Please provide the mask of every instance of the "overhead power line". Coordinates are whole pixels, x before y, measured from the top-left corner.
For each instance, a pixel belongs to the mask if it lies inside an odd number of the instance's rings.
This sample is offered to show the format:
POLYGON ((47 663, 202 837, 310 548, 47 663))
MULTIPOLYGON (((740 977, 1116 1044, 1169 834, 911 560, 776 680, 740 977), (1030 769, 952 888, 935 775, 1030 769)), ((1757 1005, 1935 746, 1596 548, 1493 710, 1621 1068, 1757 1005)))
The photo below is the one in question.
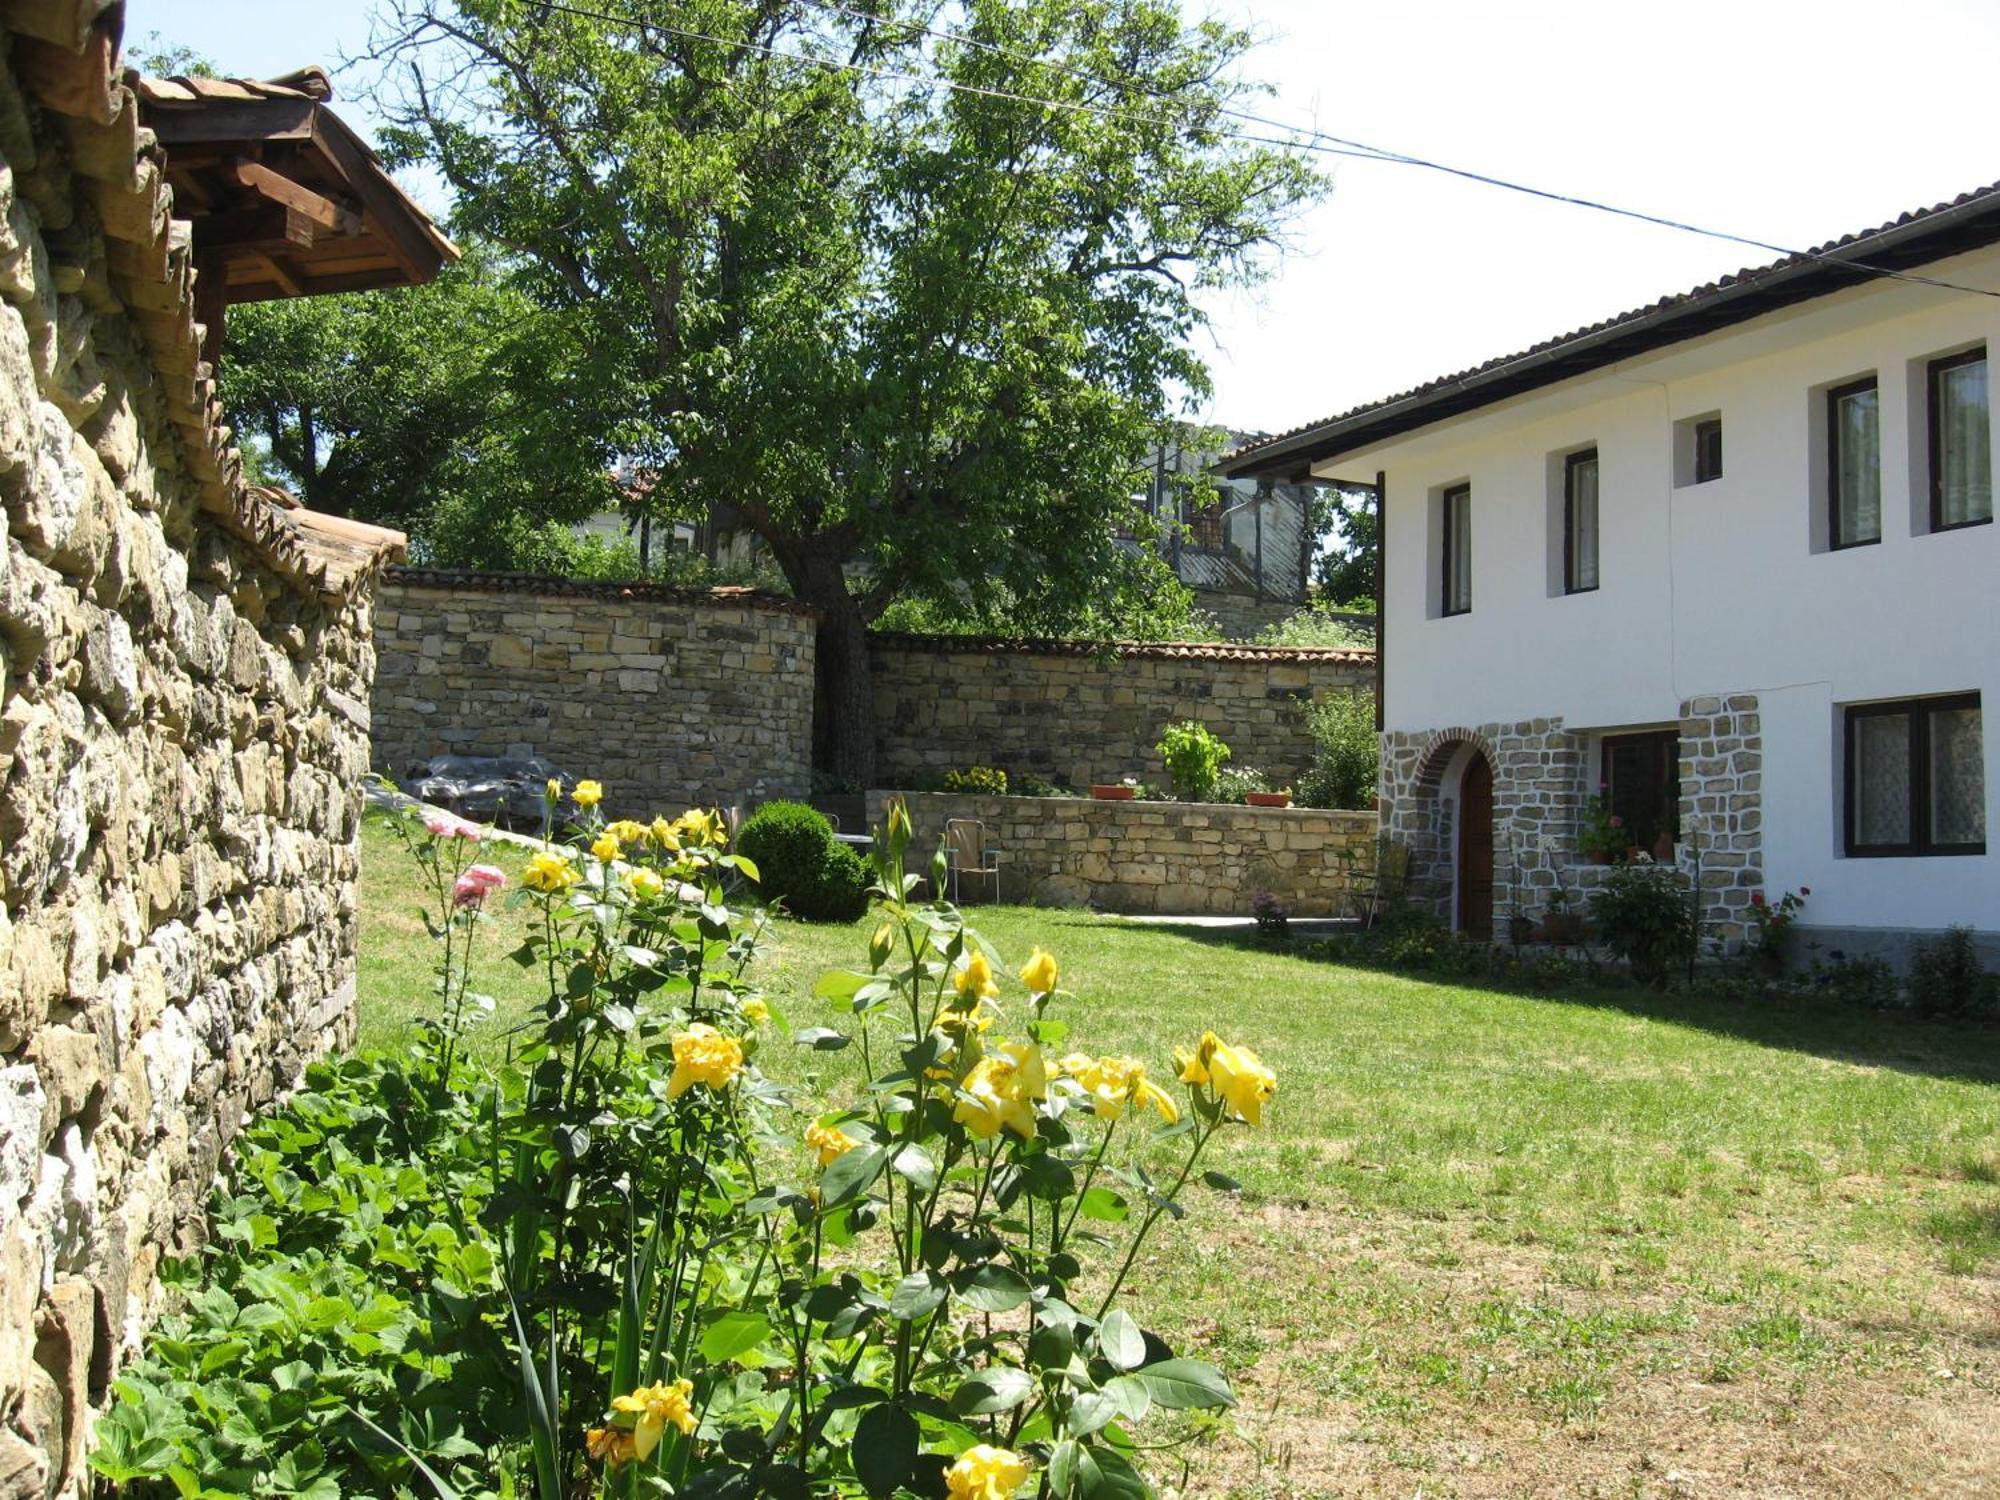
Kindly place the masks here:
MULTIPOLYGON (((1883 278, 1997 299, 2000 292, 1879 265, 1833 252, 1794 247, 1545 188, 1374 145, 1216 103, 1217 115, 1285 134, 1279 138, 1240 131, 1222 132, 1230 139, 1352 159, 1412 167, 1543 200, 1788 257, 1819 262, 1883 278)), ((1131 108, 1053 99, 926 74, 887 69, 720 36, 680 26, 552 0, 543 0, 543 10, 755 52, 780 60, 1036 106, 1056 111, 1159 124, 1160 118, 1131 108)), ((814 8, 874 24, 903 29, 1052 71, 1105 88, 1157 99, 1162 96, 1135 83, 1104 78, 1073 66, 946 29, 872 15, 834 0, 803 0, 814 8)))

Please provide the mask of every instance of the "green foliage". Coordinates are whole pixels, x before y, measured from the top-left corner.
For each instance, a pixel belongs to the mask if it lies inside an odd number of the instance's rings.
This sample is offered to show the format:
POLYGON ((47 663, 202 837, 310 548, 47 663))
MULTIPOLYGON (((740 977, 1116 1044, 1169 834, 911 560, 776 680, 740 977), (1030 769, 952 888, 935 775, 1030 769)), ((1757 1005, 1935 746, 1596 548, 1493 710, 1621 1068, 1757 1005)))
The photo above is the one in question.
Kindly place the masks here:
MULTIPOLYGON (((988 1492, 980 1473, 1039 1470, 1066 1495, 1145 1498, 1153 1455, 1205 1432, 1234 1396, 1215 1367, 1177 1353, 1118 1305, 1121 1289, 1161 1221, 1186 1217, 1182 1197, 1209 1142, 1224 1129, 1256 1124, 1276 1082, 1252 1053, 1204 1037, 1180 1103, 1130 1059, 1043 1055, 1068 1039, 1054 960, 1039 952, 1009 980, 952 905, 913 903, 906 816, 893 815, 870 874, 884 904, 863 968, 826 975, 817 988, 853 1019, 793 1038, 820 1053, 855 1048, 875 1076, 849 1106, 788 1094, 759 1070, 765 1028, 785 1023, 745 980, 764 926, 728 904, 754 867, 726 848, 719 814, 608 824, 596 801, 568 810, 550 794, 553 844, 529 857, 516 896, 536 934, 508 957, 544 978, 547 998, 504 1059, 465 1066, 449 1002, 409 1055, 314 1067, 288 1105, 243 1131, 205 1255, 175 1273, 187 1299, 121 1381, 91 1464, 129 1497, 507 1497, 927 1494, 988 1492), (1016 985, 1017 1040, 988 1031, 1002 980, 1016 985), (1175 1414, 1176 1433, 1140 1432, 1154 1411, 1175 1414), (620 867, 585 858, 612 837, 620 867)), ((493 889, 466 901, 476 829, 412 816, 404 832, 447 913, 435 927, 446 1000, 465 985, 493 889)))
POLYGON ((1073 798, 1081 795, 1073 789, 1049 780, 1033 772, 1020 772, 1012 779, 1018 795, 1033 797, 1052 797, 1073 798))
POLYGON ((1339 607, 1370 611, 1374 609, 1380 528, 1373 493, 1330 488, 1323 492, 1324 518, 1315 533, 1331 528, 1335 543, 1318 557, 1314 576, 1322 598, 1339 607))
MULTIPOLYGON (((1193 341, 1209 290, 1259 281, 1280 229, 1323 184, 1306 154, 1217 131, 1218 112, 1257 93, 1237 72, 1251 38, 1219 23, 1185 23, 1172 0, 971 0, 952 23, 982 45, 933 44, 934 8, 908 0, 849 10, 718 0, 631 0, 618 15, 467 0, 441 22, 430 0, 394 0, 385 18, 389 157, 429 163, 453 186, 457 228, 513 248, 537 305, 563 321, 575 387, 605 403, 602 429, 659 477, 648 499, 660 512, 695 517, 723 498, 768 546, 796 595, 824 611, 828 636, 850 640, 903 596, 1032 634, 1089 631, 1093 612, 1136 602, 1165 579, 1160 561, 1117 544, 1113 525, 1130 512, 1135 474, 1182 394, 1198 402, 1210 383, 1193 341), (796 53, 841 57, 845 69, 799 67, 796 53), (1101 111, 1106 97, 1144 99, 1144 110, 1101 111), (910 74, 965 86, 910 88, 910 74)), ((874 749, 859 649, 820 653, 832 703, 849 706, 831 728, 836 771, 865 778, 874 749)))
POLYGON ((868 879, 865 869, 851 849, 835 840, 833 827, 824 815, 805 804, 782 800, 764 804, 744 824, 738 839, 739 850, 758 867, 760 891, 768 902, 782 903, 796 916, 808 921, 853 921, 866 907, 868 879))
POLYGON ((1007 795, 1009 787, 1008 775, 1004 770, 982 766, 947 770, 941 779, 944 791, 1001 796, 1007 795))
POLYGON ((537 304, 515 265, 475 242, 465 259, 424 286, 393 291, 271 301, 233 309, 221 378, 224 400, 258 445, 264 469, 314 508, 409 530, 417 559, 434 565, 575 572, 592 548, 570 536, 568 525, 616 503, 608 469, 612 449, 606 419, 577 378, 579 355, 567 314, 537 304))
POLYGON ((1955 1018, 1988 1014, 2000 1009, 2000 977, 1986 972, 1981 964, 1972 930, 1963 926, 1950 926, 1943 934, 1916 947, 1909 963, 1908 992, 1910 1007, 1923 1016, 1955 1018))
POLYGON ((1272 790, 1267 776, 1260 770, 1250 767, 1224 767, 1217 774, 1213 796, 1214 800, 1228 804, 1243 804, 1248 793, 1264 793, 1272 790))
MULTIPOLYGON (((1264 628, 1254 639, 1257 645, 1280 647, 1332 648, 1351 650, 1374 650, 1376 643, 1375 630, 1351 620, 1336 618, 1334 607, 1316 602, 1303 608, 1285 619, 1264 628)), ((1372 603, 1366 607, 1372 612, 1372 603)))
POLYGON ((1368 808, 1377 794, 1380 744, 1374 721, 1374 695, 1362 689, 1327 694, 1307 707, 1307 722, 1316 747, 1313 765, 1298 779, 1297 792, 1301 806, 1355 810, 1368 808))
POLYGON ((1686 880, 1669 865, 1637 863, 1617 867, 1590 896, 1590 911, 1597 936, 1615 955, 1629 963, 1634 978, 1644 985, 1661 986, 1689 963, 1699 938, 1695 908, 1686 880))
POLYGON ((1631 843, 1631 834, 1626 830, 1622 817, 1612 811, 1607 797, 1600 793, 1586 799, 1583 810, 1581 831, 1576 842, 1581 853, 1598 856, 1601 861, 1622 862, 1631 843))
POLYGON ((1177 798, 1186 801, 1210 801, 1215 796, 1219 772, 1231 754, 1229 747, 1198 721, 1185 720, 1167 725, 1155 749, 1165 763, 1177 798))

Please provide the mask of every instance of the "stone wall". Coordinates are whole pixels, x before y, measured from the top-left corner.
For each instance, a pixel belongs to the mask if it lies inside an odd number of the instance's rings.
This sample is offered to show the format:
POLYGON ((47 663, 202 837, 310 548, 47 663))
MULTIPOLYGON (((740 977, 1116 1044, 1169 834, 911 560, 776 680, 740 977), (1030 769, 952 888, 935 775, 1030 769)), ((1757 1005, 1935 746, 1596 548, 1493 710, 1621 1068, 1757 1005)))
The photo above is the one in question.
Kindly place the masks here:
MULTIPOLYGON (((1384 734, 1380 805, 1383 833, 1408 850, 1414 895, 1446 917, 1454 914, 1457 836, 1456 782, 1469 755, 1482 754, 1494 771, 1494 933, 1502 935, 1516 910, 1534 920, 1562 889, 1576 910, 1609 872, 1577 853, 1588 798, 1596 789, 1589 731, 1570 731, 1561 717, 1384 734)), ((1748 938, 1751 895, 1763 886, 1761 812, 1762 741, 1757 697, 1751 693, 1694 697, 1679 704, 1681 839, 1675 861, 1691 878, 1699 847, 1705 931, 1710 944, 1733 951, 1748 938)))
MULTIPOLYGON (((868 797, 869 827, 882 827, 889 795, 903 795, 911 813, 915 849, 927 857, 951 819, 977 819, 1000 849, 1000 900, 1149 914, 1249 916, 1252 897, 1263 891, 1277 895, 1294 917, 1346 915, 1349 876, 1372 863, 1376 825, 1374 813, 1255 808, 1231 805, 871 791, 868 797)), ((968 878, 962 892, 967 899, 987 899, 991 878, 968 878)))
POLYGON ((73 11, 88 30, 81 44, 0 36, 0 485, 8 525, 0 575, 0 1498, 70 1496, 89 1486, 82 1458, 89 1416, 155 1310, 159 1259, 195 1247, 214 1173, 243 1114, 291 1086, 304 1062, 352 1033, 360 773, 366 768, 370 574, 400 537, 308 514, 243 485, 199 350, 187 236, 169 230, 169 200, 116 64, 116 8, 15 7, 8 20, 59 29, 73 11), (55 60, 36 78, 21 59, 55 60))
POLYGON ((645 585, 611 585, 518 576, 401 570, 383 580, 375 619, 379 672, 375 683, 373 752, 376 767, 398 779, 431 755, 540 755, 571 775, 600 778, 612 806, 627 812, 676 811, 695 804, 750 804, 809 791, 813 723, 815 615, 799 605, 744 589, 690 591, 645 585))
POLYGON ((1153 748, 1167 722, 1191 718, 1201 721, 1231 745, 1233 766, 1263 769, 1280 786, 1293 781, 1311 762, 1314 748, 1301 711, 1305 702, 1326 692, 1356 688, 1372 692, 1374 658, 1370 652, 1194 644, 1100 646, 1084 643, 884 635, 872 647, 878 738, 877 779, 887 786, 920 787, 953 768, 990 764, 1017 776, 1025 771, 1079 790, 1132 775, 1164 786, 1165 769, 1153 748))

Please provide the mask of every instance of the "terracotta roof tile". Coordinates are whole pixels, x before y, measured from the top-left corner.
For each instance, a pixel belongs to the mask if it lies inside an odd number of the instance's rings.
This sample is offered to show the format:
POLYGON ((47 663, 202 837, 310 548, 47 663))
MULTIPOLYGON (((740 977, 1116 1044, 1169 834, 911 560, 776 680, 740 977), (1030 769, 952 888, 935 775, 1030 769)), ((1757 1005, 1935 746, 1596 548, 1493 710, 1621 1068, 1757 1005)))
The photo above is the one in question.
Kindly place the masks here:
POLYGON ((1110 654, 1121 658, 1161 660, 1218 660, 1280 664, 1336 664, 1373 665, 1374 651, 1324 647, 1281 647, 1223 642, 1138 642, 914 634, 885 632, 872 635, 870 643, 890 649, 917 650, 944 654, 1094 656, 1110 654))

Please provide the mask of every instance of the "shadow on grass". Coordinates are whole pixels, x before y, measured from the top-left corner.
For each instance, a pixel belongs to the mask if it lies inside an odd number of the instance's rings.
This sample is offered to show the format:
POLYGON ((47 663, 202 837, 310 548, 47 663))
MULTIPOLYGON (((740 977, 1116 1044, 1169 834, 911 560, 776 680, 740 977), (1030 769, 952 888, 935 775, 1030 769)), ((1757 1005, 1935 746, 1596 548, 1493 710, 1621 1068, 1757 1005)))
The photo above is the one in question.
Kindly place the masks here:
MULTIPOLYGON (((1689 1027, 1767 1047, 1813 1055, 1834 1061, 1977 1084, 2000 1084, 2000 1025, 1979 1021, 1941 1022, 1905 1013, 1864 1008, 1830 999, 1715 996, 1696 990, 1653 991, 1636 986, 1602 982, 1555 989, 1518 985, 1490 976, 1456 976, 1342 963, 1263 945, 1239 930, 1169 927, 1135 923, 1125 930, 1134 938, 1162 944, 1228 948, 1310 968, 1335 968, 1404 982, 1495 993, 1535 1002, 1618 1012, 1666 1024, 1689 1027)), ((1099 915, 1072 911, 1050 911, 1050 925, 1103 925, 1099 915)))

